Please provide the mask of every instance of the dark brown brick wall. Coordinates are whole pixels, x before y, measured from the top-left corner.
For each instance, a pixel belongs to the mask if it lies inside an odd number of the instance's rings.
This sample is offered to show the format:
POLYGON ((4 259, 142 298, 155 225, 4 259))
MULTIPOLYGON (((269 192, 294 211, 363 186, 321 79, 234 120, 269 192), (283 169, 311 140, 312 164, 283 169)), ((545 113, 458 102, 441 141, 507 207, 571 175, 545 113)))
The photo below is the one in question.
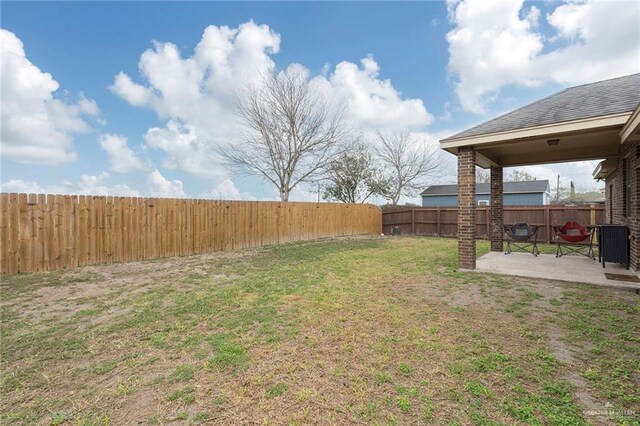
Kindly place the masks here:
POLYGON ((636 142, 626 143, 620 146, 617 169, 608 176, 606 180, 606 194, 607 222, 618 224, 624 224, 629 227, 631 239, 630 243, 631 251, 631 267, 635 270, 640 270, 640 222, 639 218, 640 212, 640 143, 636 142), (625 216, 624 204, 625 198, 623 165, 625 158, 629 158, 631 171, 631 196, 629 201, 631 204, 631 215, 625 216))
POLYGON ((503 249, 503 167, 491 167, 491 214, 491 234, 490 238, 491 242, 491 251, 501 252, 503 249))
POLYGON ((475 269, 476 265, 476 204, 475 196, 476 174, 475 170, 476 166, 476 157, 474 147, 463 147, 459 149, 458 158, 458 254, 458 264, 461 269, 475 269))

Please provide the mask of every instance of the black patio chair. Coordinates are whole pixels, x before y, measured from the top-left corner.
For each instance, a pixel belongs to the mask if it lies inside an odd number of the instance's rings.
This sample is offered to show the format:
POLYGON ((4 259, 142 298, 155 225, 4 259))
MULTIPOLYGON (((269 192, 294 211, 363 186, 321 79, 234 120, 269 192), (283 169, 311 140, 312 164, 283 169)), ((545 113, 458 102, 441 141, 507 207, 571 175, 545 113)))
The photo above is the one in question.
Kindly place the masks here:
POLYGON ((538 256, 539 252, 537 245, 537 238, 538 226, 531 226, 526 223, 517 223, 514 225, 504 225, 504 231, 507 237, 507 245, 505 254, 509 254, 513 252, 522 252, 531 253, 535 256, 538 256))

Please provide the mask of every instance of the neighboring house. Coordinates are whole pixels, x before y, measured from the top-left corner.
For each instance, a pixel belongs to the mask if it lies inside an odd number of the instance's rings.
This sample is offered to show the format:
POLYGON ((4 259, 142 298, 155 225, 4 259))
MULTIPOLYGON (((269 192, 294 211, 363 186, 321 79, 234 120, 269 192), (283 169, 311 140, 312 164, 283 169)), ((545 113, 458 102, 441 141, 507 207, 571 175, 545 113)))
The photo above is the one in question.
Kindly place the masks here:
MULTIPOLYGON (((504 182, 504 206, 549 205, 550 193, 549 180, 534 180, 532 181, 504 182)), ((456 207, 458 204, 458 186, 454 184, 452 185, 434 185, 429 187, 421 193, 423 207, 456 207)), ((490 183, 481 183, 476 185, 476 206, 490 206, 490 183)))
POLYGON ((594 177, 606 181, 607 222, 626 225, 630 232, 631 267, 638 272, 640 267, 640 73, 616 78, 569 88, 440 141, 442 148, 458 157, 458 184, 462 189, 458 202, 458 261, 461 268, 474 269, 476 264, 476 198, 475 189, 476 167, 491 168, 491 251, 502 251, 503 245, 502 183, 504 167, 510 167, 596 159, 603 160, 594 172, 594 177))

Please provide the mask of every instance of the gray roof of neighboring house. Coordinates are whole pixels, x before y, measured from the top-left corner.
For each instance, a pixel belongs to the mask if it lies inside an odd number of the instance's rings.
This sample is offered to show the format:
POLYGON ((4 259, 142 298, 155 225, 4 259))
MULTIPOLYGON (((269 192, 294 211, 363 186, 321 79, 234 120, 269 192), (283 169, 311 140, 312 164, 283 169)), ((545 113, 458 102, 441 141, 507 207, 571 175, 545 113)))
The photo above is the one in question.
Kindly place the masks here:
MULTIPOLYGON (((511 193, 543 193, 548 191, 549 187, 549 180, 535 180, 533 181, 504 182, 503 191, 504 194, 511 193)), ((453 184, 451 185, 433 185, 424 190, 421 194, 423 196, 457 195, 457 185, 453 184)), ((476 185, 476 194, 490 194, 490 183, 480 183, 476 185)))
POLYGON ((443 140, 456 139, 519 129, 607 115, 634 111, 640 103, 640 73, 582 85, 568 88, 562 91, 478 125, 449 137, 443 140))

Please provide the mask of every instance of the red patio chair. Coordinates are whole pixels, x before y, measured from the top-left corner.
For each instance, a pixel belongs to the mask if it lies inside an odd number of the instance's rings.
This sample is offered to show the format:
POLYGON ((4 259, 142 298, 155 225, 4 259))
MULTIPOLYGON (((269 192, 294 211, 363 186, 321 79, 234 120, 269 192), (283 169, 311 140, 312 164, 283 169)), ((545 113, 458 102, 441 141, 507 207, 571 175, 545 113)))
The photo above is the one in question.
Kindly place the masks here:
POLYGON ((560 257, 566 254, 574 253, 586 256, 592 259, 595 259, 593 248, 594 226, 585 226, 576 222, 568 222, 561 226, 554 226, 554 230, 556 235, 557 249, 556 257, 560 257))

